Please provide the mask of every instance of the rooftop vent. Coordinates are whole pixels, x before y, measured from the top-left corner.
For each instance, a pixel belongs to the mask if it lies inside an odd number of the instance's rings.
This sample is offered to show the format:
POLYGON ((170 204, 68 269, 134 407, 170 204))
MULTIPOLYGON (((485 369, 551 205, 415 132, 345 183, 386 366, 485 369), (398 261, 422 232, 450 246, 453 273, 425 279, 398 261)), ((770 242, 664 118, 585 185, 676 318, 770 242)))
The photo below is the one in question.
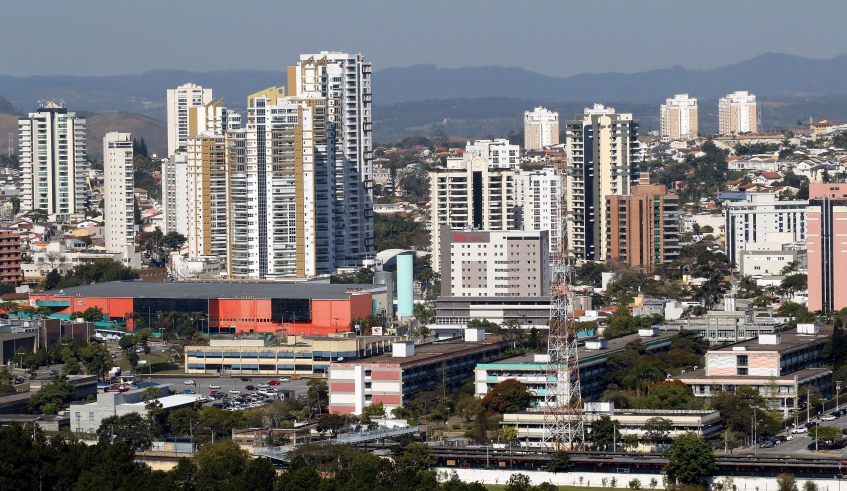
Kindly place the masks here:
POLYGON ((414 356, 414 342, 408 341, 410 342, 402 342, 392 343, 392 357, 402 358, 414 356))
POLYGON ((769 334, 760 334, 758 339, 760 345, 777 345, 781 343, 781 333, 771 333, 769 334))
POLYGON ((650 327, 652 328, 648 328, 640 329, 638 330, 639 336, 644 337, 654 337, 658 336, 659 332, 659 328, 655 327, 650 327))
POLYGON ((745 346, 735 346, 731 349, 734 351, 747 351, 749 347, 745 346))
POLYGON ((465 342, 480 342, 485 341, 485 328, 464 328, 464 338, 465 342))
POLYGON ((585 344, 586 349, 591 350, 601 350, 607 348, 607 340, 601 340, 586 341, 585 344))
POLYGON ((819 327, 818 323, 797 323, 797 334, 815 335, 819 334, 819 327))

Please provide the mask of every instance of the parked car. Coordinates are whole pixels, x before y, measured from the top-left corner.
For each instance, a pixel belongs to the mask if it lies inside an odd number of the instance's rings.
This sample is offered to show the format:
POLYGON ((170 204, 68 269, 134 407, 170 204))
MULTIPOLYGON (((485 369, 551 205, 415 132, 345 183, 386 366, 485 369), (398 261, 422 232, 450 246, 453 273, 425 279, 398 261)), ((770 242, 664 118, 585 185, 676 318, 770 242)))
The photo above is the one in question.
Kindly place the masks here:
POLYGON ((209 387, 211 389, 220 389, 221 387, 220 385, 216 384, 210 384, 209 387))
POLYGON ((252 378, 248 377, 241 377, 240 381, 252 381, 252 378))
POLYGON ((196 392, 195 391, 186 389, 186 390, 183 391, 183 394, 196 394, 196 392))
POLYGON ((821 417, 821 420, 824 421, 833 421, 837 419, 837 417, 831 414, 829 414, 821 417))
POLYGON ((256 390, 256 387, 252 385, 246 385, 245 388, 245 390, 252 391, 252 390, 256 390))
POLYGON ((762 444, 761 444, 760 448, 772 448, 776 445, 771 441, 767 441, 762 444))
POLYGON ((241 394, 241 391, 237 389, 230 389, 228 392, 231 394, 241 394))
POLYGON ((817 442, 814 442, 814 441, 808 445, 807 448, 808 450, 812 450, 814 451, 822 449, 823 445, 817 442))
POLYGON ((279 380, 270 380, 268 383, 269 386, 273 386, 281 384, 279 380))
POLYGON ((282 376, 279 380, 279 382, 290 382, 291 380, 291 379, 283 377, 282 376))
POLYGON ((815 426, 818 426, 818 423, 816 422, 808 422, 803 425, 807 428, 811 428, 815 426))
POLYGON ((265 383, 260 383, 259 385, 258 383, 258 388, 263 389, 269 388, 269 384, 265 383))
POLYGON ((186 385, 195 385, 195 381, 192 379, 188 379, 183 382, 185 386, 186 385))
POLYGON ((796 427, 791 430, 791 433, 795 434, 799 434, 808 433, 808 428, 807 428, 803 426, 799 427, 796 427))

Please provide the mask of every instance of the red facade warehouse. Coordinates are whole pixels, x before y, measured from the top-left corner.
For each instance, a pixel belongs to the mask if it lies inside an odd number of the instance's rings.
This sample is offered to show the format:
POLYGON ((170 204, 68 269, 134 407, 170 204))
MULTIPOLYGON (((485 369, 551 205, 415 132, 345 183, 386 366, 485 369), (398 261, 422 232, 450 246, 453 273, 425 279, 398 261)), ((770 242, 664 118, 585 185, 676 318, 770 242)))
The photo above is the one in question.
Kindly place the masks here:
POLYGON ((351 321, 373 315, 376 297, 387 295, 384 285, 348 285, 311 282, 296 283, 182 282, 157 282, 123 281, 90 285, 30 294, 30 301, 33 306, 49 306, 56 314, 65 315, 95 307, 103 310, 105 319, 132 328, 132 321, 124 321, 134 312, 145 318, 145 325, 152 325, 159 313, 171 312, 202 313, 208 320, 207 328, 210 332, 283 333, 298 335, 324 335, 335 332, 349 331, 351 321))

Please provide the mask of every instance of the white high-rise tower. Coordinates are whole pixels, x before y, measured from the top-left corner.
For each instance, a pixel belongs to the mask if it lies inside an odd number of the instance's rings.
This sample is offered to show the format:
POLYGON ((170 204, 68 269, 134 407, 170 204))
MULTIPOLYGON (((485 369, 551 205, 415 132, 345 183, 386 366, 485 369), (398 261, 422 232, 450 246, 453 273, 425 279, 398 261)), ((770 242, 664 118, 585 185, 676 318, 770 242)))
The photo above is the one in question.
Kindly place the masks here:
POLYGON ((203 107, 212 101, 212 89, 199 86, 192 83, 188 83, 173 89, 167 89, 167 103, 166 107, 167 115, 168 144, 167 155, 173 155, 178 148, 184 148, 188 137, 197 133, 196 129, 192 130, 189 124, 189 109, 193 107, 203 107))
POLYGON ((104 232, 106 251, 115 253, 120 252, 124 254, 124 262, 135 267, 140 267, 140 259, 135 252, 134 247, 135 231, 134 208, 133 146, 131 135, 127 133, 110 132, 103 137, 104 187, 103 197, 104 203, 104 216, 105 228, 104 232))

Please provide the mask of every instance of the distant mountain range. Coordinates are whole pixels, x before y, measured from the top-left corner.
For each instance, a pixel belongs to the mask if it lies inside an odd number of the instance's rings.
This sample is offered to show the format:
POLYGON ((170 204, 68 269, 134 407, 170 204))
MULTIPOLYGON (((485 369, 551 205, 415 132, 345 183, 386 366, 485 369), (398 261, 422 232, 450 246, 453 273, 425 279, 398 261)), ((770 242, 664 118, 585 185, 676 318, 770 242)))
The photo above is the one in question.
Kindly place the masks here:
MULTIPOLYGON (((763 102, 764 129, 791 126, 798 119, 818 118, 847 119, 847 54, 828 59, 809 59, 789 55, 768 53, 746 61, 710 70, 691 70, 675 67, 630 74, 615 73, 585 74, 562 78, 550 77, 519 68, 488 67, 440 68, 430 65, 383 69, 376 72, 373 79, 375 140, 384 141, 412 134, 431 134, 435 126, 447 121, 448 134, 469 138, 490 135, 503 136, 509 129, 520 130, 522 111, 540 103, 561 112, 563 118, 569 118, 582 107, 597 101, 608 104, 620 111, 630 111, 641 120, 643 131, 657 128, 658 104, 677 93, 687 93, 700 99, 701 130, 706 133, 716 130, 716 99, 734 90, 749 90, 763 102)), ((271 86, 287 84, 283 71, 232 70, 205 73, 173 70, 155 70, 136 75, 106 76, 40 76, 22 77, 0 76, 0 93, 22 112, 34 111, 39 99, 63 100, 71 111, 97 113, 136 113, 161 121, 165 120, 165 90, 189 82, 213 88, 215 97, 224 99, 228 107, 244 111, 248 94, 271 86)), ((133 117, 127 124, 147 133, 138 135, 155 144, 164 140, 163 127, 133 117)), ((103 119, 121 129, 121 116, 103 119)))

